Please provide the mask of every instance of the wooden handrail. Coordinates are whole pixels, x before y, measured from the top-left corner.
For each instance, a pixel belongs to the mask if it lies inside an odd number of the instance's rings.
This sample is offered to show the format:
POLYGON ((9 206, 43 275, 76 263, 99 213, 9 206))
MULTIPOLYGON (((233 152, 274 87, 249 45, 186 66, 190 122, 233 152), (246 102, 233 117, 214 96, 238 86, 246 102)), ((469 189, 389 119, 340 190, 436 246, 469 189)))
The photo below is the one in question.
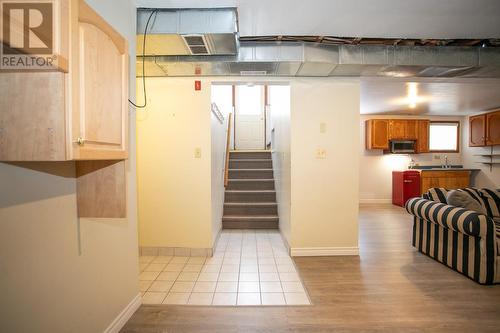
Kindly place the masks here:
POLYGON ((229 165, 230 145, 231 132, 232 118, 232 113, 230 113, 228 117, 228 129, 227 133, 226 150, 225 163, 224 182, 224 187, 228 187, 229 165))

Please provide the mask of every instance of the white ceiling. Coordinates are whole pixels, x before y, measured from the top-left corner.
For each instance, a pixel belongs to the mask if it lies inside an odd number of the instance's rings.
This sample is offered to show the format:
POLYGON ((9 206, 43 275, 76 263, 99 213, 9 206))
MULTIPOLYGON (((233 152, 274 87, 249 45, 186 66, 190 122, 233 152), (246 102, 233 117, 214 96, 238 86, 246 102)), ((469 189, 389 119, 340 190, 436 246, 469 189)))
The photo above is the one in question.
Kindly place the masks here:
POLYGON ((441 81, 436 79, 418 80, 410 80, 417 83, 418 102, 413 110, 409 106, 407 81, 398 79, 374 79, 361 79, 361 114, 393 114, 416 115, 447 115, 462 116, 500 107, 500 80, 496 79, 441 81))
POLYGON ((417 38, 441 38, 445 39, 468 38, 500 38, 500 0, 310 0, 306 1, 302 0, 137 0, 137 7, 172 8, 238 7, 240 32, 241 36, 274 35, 330 35, 340 37, 417 38))

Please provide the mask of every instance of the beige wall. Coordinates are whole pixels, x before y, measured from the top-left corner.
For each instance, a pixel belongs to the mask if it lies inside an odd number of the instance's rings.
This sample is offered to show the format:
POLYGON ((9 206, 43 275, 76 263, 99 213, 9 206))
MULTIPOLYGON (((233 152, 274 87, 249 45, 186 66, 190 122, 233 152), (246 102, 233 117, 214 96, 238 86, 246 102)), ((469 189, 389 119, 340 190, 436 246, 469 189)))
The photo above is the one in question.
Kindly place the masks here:
MULTIPOLYGON (((138 277, 135 184, 135 122, 133 118, 135 113, 131 110, 131 131, 130 158, 127 164, 128 190, 128 219, 77 219, 74 168, 74 163, 34 163, 18 165, 0 164, 0 332, 102 332, 138 294, 138 277)), ((88 2, 93 7, 120 32, 129 39, 130 53, 135 55, 135 6, 132 1, 101 1, 93 0, 88 2)), ((135 77, 135 62, 131 60, 131 78, 135 77)), ((130 89, 135 92, 135 81, 131 79, 130 89)))
MULTIPOLYGON (((281 230, 292 248, 299 251, 317 248, 337 250, 347 249, 356 252, 358 244, 358 236, 359 120, 359 82, 355 80, 317 79, 265 80, 274 84, 291 84, 291 114, 272 115, 279 129, 276 135, 280 142, 273 158, 276 168, 281 230), (316 159, 317 148, 326 149, 326 159, 316 159), (326 123, 326 133, 320 133, 320 123, 326 123)), ((214 132, 215 125, 210 115, 210 83, 250 81, 254 83, 264 83, 261 78, 234 79, 228 78, 203 78, 201 92, 194 92, 193 79, 178 79, 154 78, 148 80, 148 92, 149 106, 138 118, 138 170, 139 232, 141 246, 187 247, 211 247, 220 212, 220 191, 211 183, 211 175, 220 175, 213 157, 220 156, 220 152, 211 151, 223 132, 214 132), (194 150, 197 146, 202 149, 202 159, 194 159, 194 150)))
POLYGON ((206 248, 212 247, 212 217, 211 196, 212 192, 211 175, 211 140, 210 83, 203 79, 201 91, 194 91, 194 79, 151 78, 147 80, 148 96, 148 107, 139 113, 137 122, 138 150, 137 159, 138 181, 139 237, 140 246, 206 248), (201 149, 201 158, 195 158, 195 152, 197 148, 201 149))
POLYGON ((291 82, 291 223, 292 234, 291 241, 292 253, 297 250, 319 247, 335 250, 341 248, 351 248, 355 251, 358 245, 358 227, 359 131, 359 109, 360 89, 358 80, 317 79, 297 79, 291 82), (322 159, 315 158, 317 149, 326 149, 326 158, 322 159), (320 123, 325 123, 326 129, 325 133, 320 132, 320 123))
MULTIPOLYGON (((225 191, 224 182, 225 159, 226 153, 225 149, 227 142, 227 131, 230 109, 220 107, 219 110, 224 116, 224 120, 222 124, 215 115, 211 112, 211 193, 212 229, 212 239, 214 244, 217 239, 218 235, 222 227, 222 221, 224 198, 225 191)), ((214 103, 213 99, 210 100, 214 103)))
MULTIPOLYGON (((380 150, 365 150, 365 120, 374 118, 381 119, 398 119, 402 118, 407 119, 424 119, 437 120, 460 121, 462 127, 463 121, 463 117, 450 117, 424 116, 420 117, 410 116, 398 116, 392 115, 388 116, 380 115, 361 115, 360 124, 360 187, 360 203, 392 203, 392 171, 406 170, 412 158, 419 165, 440 165, 444 159, 444 155, 448 156, 449 163, 454 164, 462 164, 462 153, 432 154, 434 153, 406 155, 397 155, 385 154, 380 150)), ((461 148, 465 145, 461 143, 461 148)))
MULTIPOLYGON (((476 156, 477 155, 486 153, 487 154, 491 153, 491 147, 469 147, 468 143, 469 137, 469 121, 467 116, 464 122, 464 126, 462 127, 463 149, 462 153, 464 166, 470 168, 476 168, 481 169, 481 172, 473 173, 473 186, 483 188, 481 187, 495 188, 500 189, 500 166, 496 165, 490 170, 489 165, 485 165, 477 162, 483 160, 488 160, 487 158, 476 156)), ((500 146, 494 146, 493 153, 500 154, 500 146)))
POLYGON ((291 206, 291 163, 290 158, 291 154, 290 147, 290 85, 285 86, 281 85, 277 86, 269 85, 269 98, 270 130, 269 132, 272 143, 272 148, 273 168, 275 183, 278 206, 279 220, 279 225, 281 233, 289 245, 291 241, 291 220, 290 216, 291 206))

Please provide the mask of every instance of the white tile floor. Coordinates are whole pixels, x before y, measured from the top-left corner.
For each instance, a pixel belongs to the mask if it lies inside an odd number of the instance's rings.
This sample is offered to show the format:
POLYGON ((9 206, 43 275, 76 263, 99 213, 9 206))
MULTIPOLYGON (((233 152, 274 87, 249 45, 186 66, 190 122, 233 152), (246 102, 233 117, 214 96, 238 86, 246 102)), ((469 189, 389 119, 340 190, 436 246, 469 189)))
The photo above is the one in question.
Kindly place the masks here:
POLYGON ((309 305, 310 301, 292 260, 287 252, 280 235, 278 231, 256 230, 228 231, 224 230, 221 234, 213 257, 209 258, 195 257, 174 257, 160 256, 154 257, 146 256, 140 257, 140 289, 143 294, 143 304, 169 304, 226 306, 245 305, 309 305))

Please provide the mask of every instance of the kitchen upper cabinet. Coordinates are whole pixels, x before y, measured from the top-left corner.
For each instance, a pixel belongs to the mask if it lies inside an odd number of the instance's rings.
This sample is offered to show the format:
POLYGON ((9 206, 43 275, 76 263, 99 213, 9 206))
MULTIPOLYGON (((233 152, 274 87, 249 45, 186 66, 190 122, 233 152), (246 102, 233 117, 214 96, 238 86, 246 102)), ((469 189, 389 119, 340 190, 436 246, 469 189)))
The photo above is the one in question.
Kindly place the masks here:
POLYGON ((500 145, 500 111, 497 111, 484 114, 469 117, 469 146, 474 147, 500 145))
POLYGON ((389 149, 389 120, 383 119, 373 119, 365 121, 365 143, 366 149, 389 149))
POLYGON ((397 119, 370 119, 365 121, 365 145, 366 149, 381 149, 385 150, 389 149, 389 144, 390 140, 416 140, 416 153, 425 153, 429 152, 429 120, 397 119))
POLYGON ((399 119, 397 120, 389 120, 389 138, 399 140, 417 140, 417 120, 411 120, 399 119))
POLYGON ((495 111, 497 112, 487 113, 486 116, 486 145, 490 146, 495 145, 500 145, 500 111, 495 111))
POLYGON ((67 66, 55 69, 49 72, 0 72, 0 156, 0 161, 53 161, 76 160, 117 160, 127 158, 128 122, 128 42, 82 0, 69 0, 61 8, 62 16, 68 18, 61 21, 61 35, 59 39, 63 50, 69 48, 67 66))
POLYGON ((477 116, 471 116, 469 119, 469 146, 473 147, 476 146, 485 146, 485 131, 486 119, 485 115, 479 115, 477 116))
POLYGON ((417 122, 416 120, 417 134, 417 140, 416 145, 417 153, 428 153, 429 151, 429 135, 430 121, 428 120, 418 120, 417 122))
POLYGON ((407 121, 405 120, 390 120, 389 123, 389 139, 406 139, 407 127, 407 121))

